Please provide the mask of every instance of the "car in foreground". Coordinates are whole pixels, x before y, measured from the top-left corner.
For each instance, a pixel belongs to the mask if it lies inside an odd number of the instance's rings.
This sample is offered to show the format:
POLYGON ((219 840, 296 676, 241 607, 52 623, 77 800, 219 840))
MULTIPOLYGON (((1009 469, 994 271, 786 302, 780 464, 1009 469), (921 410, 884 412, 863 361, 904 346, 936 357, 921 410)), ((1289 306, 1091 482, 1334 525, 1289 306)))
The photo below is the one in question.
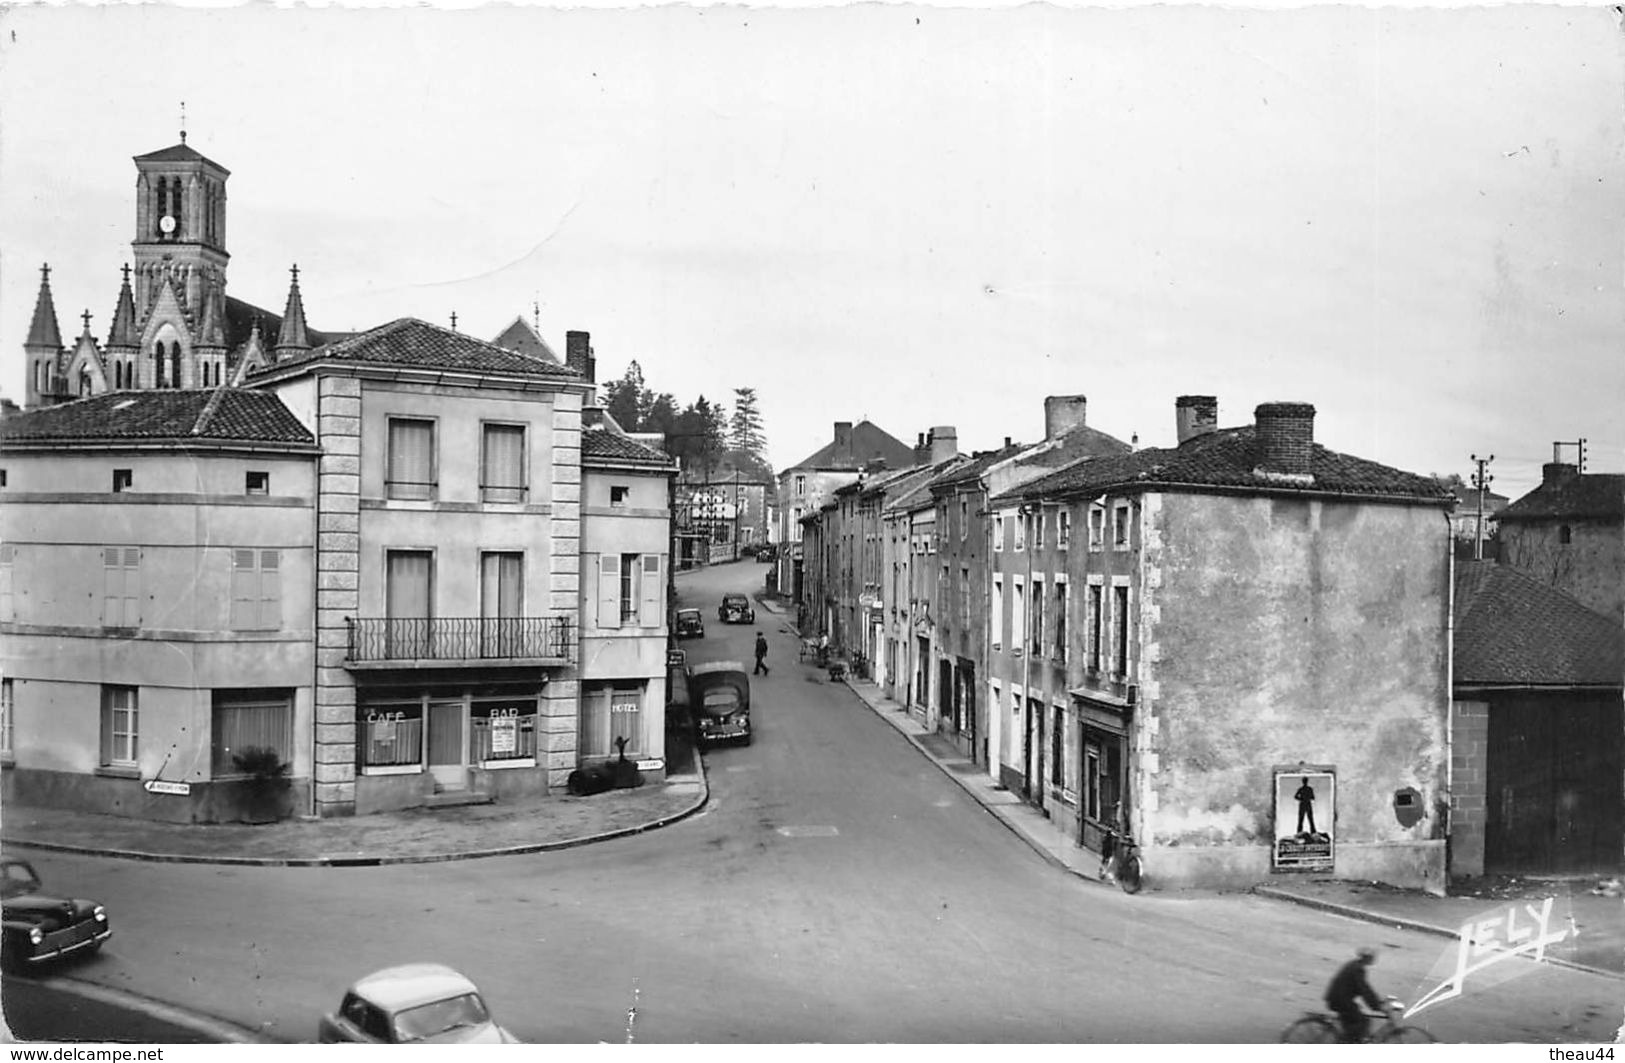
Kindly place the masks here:
POLYGON ((729 593, 724 595, 718 610, 719 620, 724 623, 754 623, 755 614, 749 598, 745 594, 729 593))
POLYGON ((415 1044, 519 1043, 517 1038, 494 1022, 477 988, 469 979, 447 966, 433 963, 415 963, 383 969, 356 981, 345 994, 337 1011, 321 1018, 317 1039, 322 1043, 415 1044))
POLYGON ((112 934, 105 907, 91 900, 61 897, 46 893, 41 880, 29 862, 13 857, 0 857, 0 902, 3 906, 3 939, 0 943, 0 961, 7 971, 24 971, 76 952, 96 952, 112 934))
POLYGON ((714 742, 735 741, 748 746, 752 739, 750 680, 742 663, 735 661, 714 661, 693 665, 688 672, 688 693, 691 711, 695 715, 697 740, 701 747, 714 742))
POLYGON ((675 634, 677 638, 704 637, 703 616, 698 608, 685 608, 677 610, 675 622, 675 634))

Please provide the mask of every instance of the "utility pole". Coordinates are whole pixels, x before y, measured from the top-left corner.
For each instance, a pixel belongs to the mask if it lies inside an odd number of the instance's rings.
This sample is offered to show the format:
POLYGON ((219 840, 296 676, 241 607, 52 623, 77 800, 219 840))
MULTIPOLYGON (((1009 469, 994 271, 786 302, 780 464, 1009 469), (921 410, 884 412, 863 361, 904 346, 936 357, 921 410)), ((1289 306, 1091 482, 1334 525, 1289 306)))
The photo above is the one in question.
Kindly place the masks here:
POLYGON ((1478 466, 1472 482, 1477 491, 1477 517, 1475 531, 1474 560, 1483 560, 1485 494, 1489 484, 1494 478, 1486 472, 1486 466, 1494 460, 1494 454, 1484 459, 1479 459, 1476 455, 1471 455, 1471 460, 1478 466))
POLYGON ((1585 473, 1586 457, 1586 438, 1581 438, 1575 441, 1553 441, 1553 463, 1562 463, 1561 448, 1573 446, 1577 449, 1577 470, 1581 473, 1585 473))

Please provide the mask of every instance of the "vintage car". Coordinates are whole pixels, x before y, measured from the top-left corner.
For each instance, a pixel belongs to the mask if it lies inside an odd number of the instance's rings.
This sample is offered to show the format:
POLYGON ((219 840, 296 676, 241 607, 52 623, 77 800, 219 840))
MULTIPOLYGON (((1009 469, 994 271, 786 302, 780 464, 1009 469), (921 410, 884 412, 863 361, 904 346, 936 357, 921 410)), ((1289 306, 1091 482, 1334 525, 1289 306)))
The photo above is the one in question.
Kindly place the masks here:
POLYGON ((0 887, 3 893, 3 940, 0 944, 0 961, 9 971, 22 971, 75 952, 96 952, 112 934, 105 907, 91 900, 62 898, 45 893, 40 879, 29 863, 14 857, 0 857, 0 887))
POLYGON ((730 593, 724 595, 718 610, 719 620, 724 623, 753 623, 755 619, 754 610, 747 595, 736 593, 730 593))
POLYGON ((675 624, 675 634, 677 638, 704 637, 703 619, 700 610, 695 608, 684 608, 677 610, 675 624))
POLYGON ((757 561, 770 563, 777 560, 778 548, 776 544, 762 544, 754 555, 757 561))
POLYGON ((736 661, 713 661, 691 666, 688 671, 688 692, 691 710, 695 717, 697 740, 700 747, 712 742, 735 741, 748 746, 751 742, 750 681, 743 664, 736 661))
POLYGON ((338 1011, 324 1016, 319 1023, 318 1039, 321 1043, 420 1044, 451 1043, 519 1043, 516 1037, 494 1022, 478 990, 470 980, 447 966, 431 963, 415 963, 380 970, 355 982, 342 999, 338 1011))

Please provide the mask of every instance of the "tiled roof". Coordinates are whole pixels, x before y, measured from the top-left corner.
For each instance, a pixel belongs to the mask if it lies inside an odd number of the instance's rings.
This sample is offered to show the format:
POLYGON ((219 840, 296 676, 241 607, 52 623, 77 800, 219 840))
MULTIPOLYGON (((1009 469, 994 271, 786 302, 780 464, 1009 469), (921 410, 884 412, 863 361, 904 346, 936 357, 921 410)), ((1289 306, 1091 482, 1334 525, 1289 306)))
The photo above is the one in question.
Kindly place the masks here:
POLYGON ((664 453, 637 441, 601 428, 595 428, 582 431, 582 457, 585 464, 602 463, 647 465, 651 467, 670 468, 674 465, 673 459, 664 453))
POLYGON ((315 438, 273 393, 227 388, 208 389, 115 391, 0 419, 0 443, 8 445, 34 445, 68 446, 77 443, 103 445, 120 442, 234 442, 314 446, 315 438))
POLYGON ((858 469, 876 460, 883 460, 891 468, 902 468, 914 464, 914 450, 868 420, 856 423, 852 430, 850 458, 838 459, 836 443, 832 441, 791 468, 858 469))
POLYGON ((1000 462, 1014 457, 1031 446, 1027 444, 1014 444, 1009 447, 974 455, 969 462, 951 467, 931 480, 931 486, 934 492, 943 493, 948 489, 979 477, 991 467, 1000 462))
POLYGON ((1456 575, 1454 681, 1458 686, 1595 685, 1618 687, 1625 681, 1625 624, 1589 609, 1574 599, 1512 567, 1485 561, 1460 562, 1456 575))
POLYGON ((1281 491, 1404 500, 1446 506, 1453 502, 1453 495, 1435 480, 1313 445, 1310 460, 1311 484, 1271 478, 1255 473, 1260 463, 1253 425, 1210 432, 1171 448, 1148 448, 1125 455, 1092 457, 1033 480, 1001 496, 1002 500, 1128 489, 1183 487, 1281 491))
POLYGON ((134 157, 136 162, 204 162, 228 174, 230 173, 223 168, 183 142, 149 153, 134 157))
POLYGON ((528 356, 542 359, 557 364, 562 362, 531 325, 521 317, 518 317, 492 341, 496 345, 517 351, 528 356))
POLYGON ((564 366, 534 358, 453 330, 411 318, 402 318, 350 337, 317 348, 300 358, 276 363, 264 372, 272 372, 313 360, 332 360, 370 364, 495 373, 574 380, 582 379, 577 372, 564 366))
POLYGON ((1625 474, 1585 474, 1575 473, 1543 484, 1501 509, 1496 516, 1502 522, 1536 521, 1555 519, 1591 519, 1618 520, 1625 516, 1625 474))
POLYGON ((893 500, 889 500, 886 509, 891 510, 912 510, 931 505, 933 500, 932 486, 936 478, 944 473, 972 460, 966 456, 956 456, 929 468, 920 470, 921 476, 917 482, 910 482, 899 485, 899 496, 893 500))

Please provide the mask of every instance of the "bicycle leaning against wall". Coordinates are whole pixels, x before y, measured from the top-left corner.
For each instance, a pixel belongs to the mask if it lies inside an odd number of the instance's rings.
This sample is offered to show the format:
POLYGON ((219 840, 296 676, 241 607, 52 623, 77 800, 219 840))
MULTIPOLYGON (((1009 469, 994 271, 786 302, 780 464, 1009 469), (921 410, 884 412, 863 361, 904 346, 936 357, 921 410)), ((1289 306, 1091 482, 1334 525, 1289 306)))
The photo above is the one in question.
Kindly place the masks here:
POLYGON ((1122 812, 1122 806, 1119 802, 1115 807, 1113 821, 1115 825, 1107 830, 1102 849, 1102 858, 1099 875, 1102 880, 1116 883, 1125 893, 1132 894, 1139 892, 1143 884, 1143 865, 1138 846, 1128 831, 1122 812))

